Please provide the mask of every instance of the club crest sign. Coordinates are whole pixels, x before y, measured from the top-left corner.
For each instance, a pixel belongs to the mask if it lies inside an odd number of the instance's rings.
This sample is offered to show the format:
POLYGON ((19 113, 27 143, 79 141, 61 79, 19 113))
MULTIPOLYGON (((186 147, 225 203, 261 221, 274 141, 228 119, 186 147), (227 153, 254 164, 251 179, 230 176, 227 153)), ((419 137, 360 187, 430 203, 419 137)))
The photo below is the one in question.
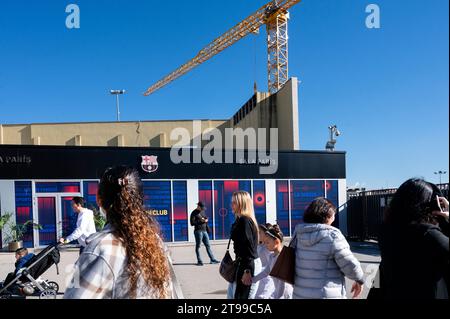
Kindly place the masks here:
POLYGON ((154 172, 158 169, 158 165, 157 156, 153 156, 143 155, 145 156, 141 156, 142 160, 141 164, 141 168, 146 172, 150 173, 154 172))

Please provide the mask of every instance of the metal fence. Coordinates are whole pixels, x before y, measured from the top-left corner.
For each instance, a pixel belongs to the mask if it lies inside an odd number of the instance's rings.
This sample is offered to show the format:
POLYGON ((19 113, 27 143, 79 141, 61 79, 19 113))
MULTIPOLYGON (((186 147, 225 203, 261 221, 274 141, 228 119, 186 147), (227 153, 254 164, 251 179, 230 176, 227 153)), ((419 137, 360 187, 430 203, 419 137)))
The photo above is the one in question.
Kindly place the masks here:
MULTIPOLYGON (((385 189, 381 190, 364 191, 351 193, 349 192, 346 205, 347 211, 347 237, 352 240, 377 240, 384 213, 397 189, 385 189)), ((449 183, 438 185, 445 197, 448 198, 449 183)))

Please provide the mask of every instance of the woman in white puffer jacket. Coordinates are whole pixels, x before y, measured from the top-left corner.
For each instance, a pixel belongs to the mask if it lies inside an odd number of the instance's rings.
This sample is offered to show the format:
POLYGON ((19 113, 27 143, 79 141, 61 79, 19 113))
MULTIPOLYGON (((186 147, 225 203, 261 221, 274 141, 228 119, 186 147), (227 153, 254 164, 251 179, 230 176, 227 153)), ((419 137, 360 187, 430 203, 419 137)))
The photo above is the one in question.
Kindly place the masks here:
POLYGON ((297 225, 294 234, 295 238, 293 243, 296 250, 296 269, 293 299, 337 299, 346 298, 345 277, 355 281, 352 287, 353 298, 356 298, 361 293, 364 282, 363 277, 363 271, 359 262, 352 253, 349 245, 345 238, 339 230, 331 225, 335 218, 336 209, 332 203, 327 199, 323 198, 316 198, 309 206, 306 210, 303 217, 304 223, 297 225))

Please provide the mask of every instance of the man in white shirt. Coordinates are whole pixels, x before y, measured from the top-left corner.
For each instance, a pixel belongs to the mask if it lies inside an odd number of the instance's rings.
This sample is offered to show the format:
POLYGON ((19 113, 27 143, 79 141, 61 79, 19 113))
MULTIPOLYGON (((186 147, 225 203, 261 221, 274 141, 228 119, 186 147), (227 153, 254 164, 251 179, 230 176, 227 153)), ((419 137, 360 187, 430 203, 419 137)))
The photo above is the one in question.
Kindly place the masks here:
POLYGON ((65 238, 61 238, 60 241, 62 243, 68 243, 76 239, 80 245, 80 255, 86 246, 86 239, 92 234, 96 232, 94 220, 94 216, 93 211, 88 209, 84 207, 84 199, 81 197, 73 197, 72 202, 72 207, 74 212, 78 214, 76 228, 70 235, 65 238))

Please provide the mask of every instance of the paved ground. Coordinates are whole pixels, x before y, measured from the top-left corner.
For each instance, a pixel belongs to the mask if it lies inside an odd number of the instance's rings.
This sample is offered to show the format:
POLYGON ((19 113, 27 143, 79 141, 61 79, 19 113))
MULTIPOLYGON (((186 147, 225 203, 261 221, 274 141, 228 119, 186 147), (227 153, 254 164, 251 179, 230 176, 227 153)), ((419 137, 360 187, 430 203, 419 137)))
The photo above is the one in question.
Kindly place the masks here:
MULTIPOLYGON (((216 264, 209 264, 209 259, 203 246, 201 252, 204 263, 204 266, 196 266, 195 248, 194 245, 190 244, 171 244, 169 248, 177 282, 184 298, 189 299, 217 299, 226 298, 227 282, 221 278, 218 271, 220 265, 216 264)), ((66 248, 61 251, 61 261, 59 265, 60 275, 56 274, 56 267, 52 267, 45 273, 44 278, 58 283, 62 292, 70 279, 73 266, 78 257, 78 249, 72 248, 66 248)), ((364 242, 366 243, 352 243, 352 249, 362 264, 367 276, 372 277, 376 273, 380 259, 376 243, 364 242)), ((4 252, 0 254, 0 280, 4 279, 8 272, 12 271, 14 260, 14 254, 4 252)), ((220 241, 212 244, 212 250, 216 258, 219 260, 225 255, 227 241, 220 241)), ((368 289, 366 288, 363 293, 362 298, 367 297, 368 289)), ((347 281, 347 286, 351 287, 351 282, 347 281)), ((57 297, 62 297, 62 294, 57 297)))
MULTIPOLYGON (((176 246, 174 245, 170 247, 174 267, 177 278, 186 299, 215 299, 226 298, 227 283, 219 274, 219 265, 215 264, 206 264, 203 266, 196 266, 195 249, 193 245, 182 245, 176 246)), ((358 259, 361 263, 366 275, 372 278, 378 270, 378 266, 380 259, 377 244, 372 242, 367 242, 363 243, 351 243, 352 249, 358 259)), ((225 253, 227 241, 212 243, 212 249, 217 259, 221 259, 225 253)), ((201 251, 203 262, 210 261, 203 246, 201 251)), ((366 286, 363 292, 361 298, 366 298, 369 290, 366 286)), ((351 281, 347 281, 347 287, 351 287, 351 281)))

